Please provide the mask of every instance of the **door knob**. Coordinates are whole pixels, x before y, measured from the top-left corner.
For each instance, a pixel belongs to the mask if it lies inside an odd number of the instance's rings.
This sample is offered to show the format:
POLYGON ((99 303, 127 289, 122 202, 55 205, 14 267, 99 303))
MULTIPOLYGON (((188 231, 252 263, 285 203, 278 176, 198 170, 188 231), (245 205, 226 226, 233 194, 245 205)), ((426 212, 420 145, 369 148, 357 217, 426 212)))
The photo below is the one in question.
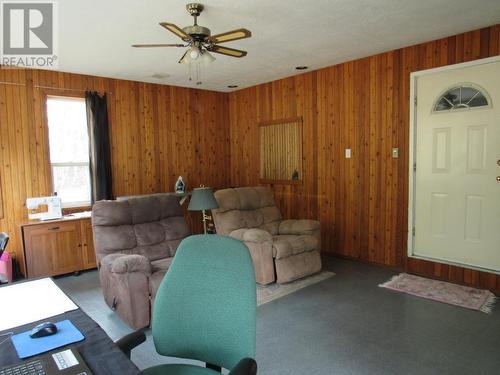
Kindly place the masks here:
POLYGON ((499 183, 500 181, 500 176, 497 176, 496 179, 499 183))

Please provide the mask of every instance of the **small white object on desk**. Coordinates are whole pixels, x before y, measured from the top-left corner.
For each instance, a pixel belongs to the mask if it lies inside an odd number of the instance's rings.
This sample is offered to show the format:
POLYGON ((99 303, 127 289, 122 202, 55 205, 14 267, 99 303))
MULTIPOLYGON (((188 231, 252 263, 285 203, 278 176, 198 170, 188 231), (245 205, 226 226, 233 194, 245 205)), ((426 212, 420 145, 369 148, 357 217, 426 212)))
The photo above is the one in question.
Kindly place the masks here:
POLYGON ((62 217, 62 207, 61 198, 56 196, 47 196, 49 197, 44 197, 26 198, 26 208, 29 210, 28 217, 30 220, 34 220, 38 219, 43 221, 44 220, 49 220, 58 219, 62 217), (48 210, 45 212, 33 213, 32 211, 36 210, 42 205, 46 205, 48 210))
POLYGON ((65 369, 76 365, 80 363, 78 361, 77 359, 71 350, 72 349, 67 349, 67 350, 52 354, 53 359, 57 366, 60 371, 65 369))
POLYGON ((49 278, 42 279, 18 283, 0 288, 0 300, 2 307, 2 314, 0 320, 0 331, 48 318, 69 311, 75 310, 79 307, 49 278))

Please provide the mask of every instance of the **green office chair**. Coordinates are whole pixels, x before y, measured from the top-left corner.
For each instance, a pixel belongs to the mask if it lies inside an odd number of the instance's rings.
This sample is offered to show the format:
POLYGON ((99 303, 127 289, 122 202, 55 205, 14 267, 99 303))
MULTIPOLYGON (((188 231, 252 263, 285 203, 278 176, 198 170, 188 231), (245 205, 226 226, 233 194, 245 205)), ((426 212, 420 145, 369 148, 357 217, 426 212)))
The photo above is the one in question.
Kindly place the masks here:
POLYGON ((245 245, 234 239, 217 235, 198 235, 186 238, 181 243, 170 267, 157 292, 152 319, 152 333, 157 352, 162 355, 199 360, 206 363, 206 367, 183 364, 169 364, 156 366, 143 371, 147 375, 205 375, 221 373, 221 368, 230 369, 229 375, 255 375, 257 371, 257 363, 251 358, 255 357, 256 335, 256 291, 255 276, 249 251, 245 245))

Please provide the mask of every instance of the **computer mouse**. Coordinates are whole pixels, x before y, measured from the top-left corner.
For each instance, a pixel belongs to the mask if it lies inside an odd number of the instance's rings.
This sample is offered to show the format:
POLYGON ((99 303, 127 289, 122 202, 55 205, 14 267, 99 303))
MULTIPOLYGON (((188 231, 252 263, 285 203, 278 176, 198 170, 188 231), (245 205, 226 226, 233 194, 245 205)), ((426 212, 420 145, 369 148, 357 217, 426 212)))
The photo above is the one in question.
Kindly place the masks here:
POLYGON ((31 330, 30 337, 33 338, 39 338, 49 336, 55 334, 58 330, 56 325, 53 323, 49 322, 45 322, 38 325, 31 330))

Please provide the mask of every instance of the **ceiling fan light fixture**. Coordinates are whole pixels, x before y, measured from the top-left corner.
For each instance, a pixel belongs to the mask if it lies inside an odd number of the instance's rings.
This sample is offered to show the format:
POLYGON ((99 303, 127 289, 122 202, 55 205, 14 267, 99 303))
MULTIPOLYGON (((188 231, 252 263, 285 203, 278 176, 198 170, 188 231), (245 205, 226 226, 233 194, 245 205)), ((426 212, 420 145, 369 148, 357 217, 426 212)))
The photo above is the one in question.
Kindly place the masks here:
POLYGON ((189 64, 198 62, 198 58, 200 57, 200 50, 195 46, 190 46, 179 62, 183 64, 189 64))
POLYGON ((217 58, 213 57, 214 56, 207 51, 205 49, 202 53, 201 57, 201 61, 206 64, 208 64, 214 62, 216 59, 217 58))
POLYGON ((189 56, 191 60, 197 60, 200 56, 200 51, 198 47, 196 46, 191 46, 189 52, 189 56))
POLYGON ((187 12, 194 18, 194 24, 182 28, 173 23, 165 22, 159 22, 160 26, 179 37, 185 43, 167 44, 162 43, 150 44, 134 44, 133 47, 177 47, 186 48, 178 63, 187 65, 188 71, 189 81, 195 81, 197 85, 201 84, 201 72, 204 66, 216 60, 211 53, 215 53, 238 58, 246 56, 248 52, 232 48, 220 46, 219 43, 224 43, 251 37, 252 33, 248 29, 241 28, 214 35, 211 35, 210 29, 204 26, 198 25, 198 18, 205 7, 199 3, 190 3, 186 5, 187 12))

